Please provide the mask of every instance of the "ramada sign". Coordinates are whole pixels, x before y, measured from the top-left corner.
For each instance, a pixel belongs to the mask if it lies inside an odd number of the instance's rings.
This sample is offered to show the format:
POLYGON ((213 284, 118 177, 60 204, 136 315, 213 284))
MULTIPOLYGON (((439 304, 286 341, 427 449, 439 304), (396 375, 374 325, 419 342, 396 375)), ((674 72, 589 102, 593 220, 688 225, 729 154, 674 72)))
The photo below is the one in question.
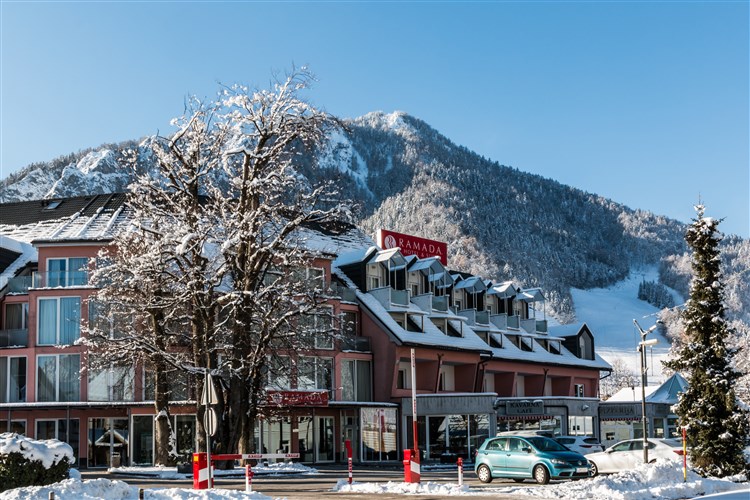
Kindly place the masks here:
POLYGON ((377 233, 377 241, 379 246, 384 249, 388 249, 398 247, 403 255, 415 255, 420 258, 426 258, 435 256, 439 258, 443 265, 447 265, 447 243, 418 237, 382 229, 379 229, 377 233))

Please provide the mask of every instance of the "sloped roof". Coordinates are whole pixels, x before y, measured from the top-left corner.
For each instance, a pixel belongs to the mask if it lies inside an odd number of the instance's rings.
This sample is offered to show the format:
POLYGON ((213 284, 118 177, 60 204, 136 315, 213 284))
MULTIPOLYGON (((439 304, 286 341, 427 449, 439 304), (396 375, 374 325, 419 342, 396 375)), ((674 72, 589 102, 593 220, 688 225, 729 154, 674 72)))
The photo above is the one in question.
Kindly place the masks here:
POLYGON ((652 393, 646 396, 646 401, 654 403, 675 404, 678 402, 679 394, 686 391, 688 387, 688 381, 678 373, 675 373, 670 377, 652 393))

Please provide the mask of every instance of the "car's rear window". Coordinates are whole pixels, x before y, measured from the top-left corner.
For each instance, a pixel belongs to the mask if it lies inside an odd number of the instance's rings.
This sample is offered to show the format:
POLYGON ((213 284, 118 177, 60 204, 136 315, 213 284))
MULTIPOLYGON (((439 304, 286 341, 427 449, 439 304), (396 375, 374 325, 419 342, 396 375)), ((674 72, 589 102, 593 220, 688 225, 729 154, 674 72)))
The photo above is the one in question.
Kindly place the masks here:
POLYGON ((595 438, 587 438, 583 441, 587 444, 599 444, 598 440, 595 438))

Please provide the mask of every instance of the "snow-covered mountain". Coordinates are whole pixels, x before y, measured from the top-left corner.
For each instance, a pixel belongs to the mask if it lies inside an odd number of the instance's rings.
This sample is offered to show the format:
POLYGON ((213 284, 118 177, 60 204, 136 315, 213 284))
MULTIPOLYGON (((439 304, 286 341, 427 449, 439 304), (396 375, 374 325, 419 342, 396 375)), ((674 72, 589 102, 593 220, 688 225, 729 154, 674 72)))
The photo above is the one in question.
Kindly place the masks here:
MULTIPOLYGON (((332 132, 315 154, 302 157, 298 165, 299 175, 312 181, 335 180, 343 194, 356 202, 359 225, 369 233, 381 227, 447 241, 451 267, 491 278, 516 281, 524 287, 541 286, 546 292, 548 312, 563 322, 573 321, 577 315, 570 290, 606 287, 626 278, 634 266, 660 266, 660 277, 686 296, 689 270, 684 239, 685 224, 647 212, 633 210, 611 200, 494 162, 455 144, 422 121, 403 112, 377 113, 342 121, 343 127, 332 132)), ((122 163, 124 149, 139 149, 139 169, 153 168, 148 139, 94 148, 30 166, 0 182, 0 202, 122 191, 126 189, 132 174, 122 163)), ((735 273, 750 268, 750 246, 747 241, 732 237, 726 241, 730 311, 737 317, 750 322, 750 285, 735 273)))

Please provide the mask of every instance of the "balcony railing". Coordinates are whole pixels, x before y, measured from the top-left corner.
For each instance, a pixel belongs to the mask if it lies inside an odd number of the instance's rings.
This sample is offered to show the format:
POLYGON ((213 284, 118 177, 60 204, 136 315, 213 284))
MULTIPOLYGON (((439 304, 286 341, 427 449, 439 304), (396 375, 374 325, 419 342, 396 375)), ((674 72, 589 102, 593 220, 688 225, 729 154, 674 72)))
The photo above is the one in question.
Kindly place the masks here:
POLYGON ((88 285, 88 271, 67 271, 63 272, 53 271, 54 272, 38 273, 34 274, 34 288, 76 287, 88 285))
POLYGON ((371 345, 369 337, 358 337, 346 337, 342 339, 341 344, 341 349, 346 351, 367 352, 371 352, 371 345))
POLYGON ((476 323, 485 325, 490 323, 489 322, 489 315, 488 311, 478 311, 476 312, 475 321, 476 323))
POLYGON ((432 308, 437 311, 446 312, 448 311, 448 296, 433 296, 432 301, 432 308))
POLYGON ((547 333, 548 331, 548 325, 547 320, 537 320, 536 323, 536 331, 540 333, 547 333))
POLYGON ((390 287, 384 287, 371 290, 369 293, 377 299, 387 309, 394 305, 409 306, 409 293, 405 290, 395 290, 390 287))
POLYGON ((490 315, 490 319, 493 324, 500 329, 506 329, 508 325, 508 320, 507 322, 508 317, 506 313, 502 313, 498 314, 490 315))
POLYGON ((6 289, 7 293, 28 293, 29 288, 31 288, 33 281, 31 276, 21 276, 17 277, 11 278, 7 281, 6 289))
POLYGON ((519 323, 519 316, 515 315, 511 316, 507 316, 507 327, 510 328, 518 329, 520 328, 519 323))
POLYGON ((336 284, 332 284, 331 288, 334 293, 343 301, 348 302, 356 302, 356 294, 354 290, 350 288, 336 284))
POLYGON ((0 348, 19 347, 28 347, 28 329, 11 329, 9 330, 0 330, 0 348))

